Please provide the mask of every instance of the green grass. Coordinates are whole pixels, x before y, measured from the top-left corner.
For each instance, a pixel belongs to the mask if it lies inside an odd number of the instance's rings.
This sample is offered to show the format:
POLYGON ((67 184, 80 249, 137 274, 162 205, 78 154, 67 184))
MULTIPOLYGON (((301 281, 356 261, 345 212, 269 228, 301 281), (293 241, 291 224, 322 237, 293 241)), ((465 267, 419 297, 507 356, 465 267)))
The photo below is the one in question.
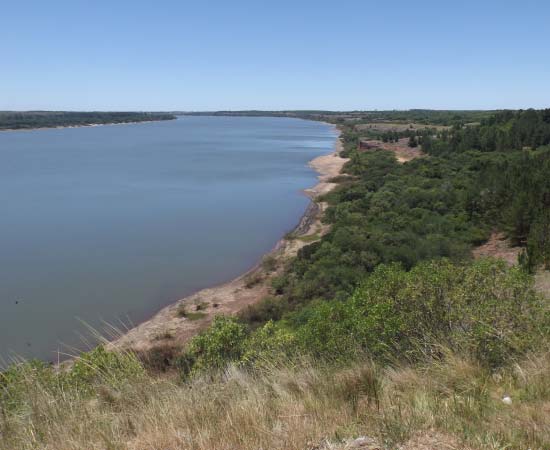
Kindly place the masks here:
POLYGON ((297 239, 303 242, 310 243, 316 241, 317 241, 322 238, 321 237, 319 233, 315 233, 315 234, 300 236, 297 237, 297 239))
POLYGON ((193 321, 202 319, 208 315, 201 310, 206 306, 202 306, 197 305, 195 306, 196 310, 194 311, 190 311, 188 305, 183 304, 178 307, 177 312, 177 316, 188 319, 193 321))

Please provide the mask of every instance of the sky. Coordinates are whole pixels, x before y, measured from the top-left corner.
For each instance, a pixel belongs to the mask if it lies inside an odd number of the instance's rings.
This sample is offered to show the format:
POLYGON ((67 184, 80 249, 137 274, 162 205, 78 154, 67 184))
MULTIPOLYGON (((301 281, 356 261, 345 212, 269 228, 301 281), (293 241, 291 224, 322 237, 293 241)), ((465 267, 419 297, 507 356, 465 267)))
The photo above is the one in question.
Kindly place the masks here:
POLYGON ((444 109, 550 108, 550 0, 468 0, 456 1, 434 0, 256 1, 74 0, 31 1, 2 3, 0 15, 0 110, 118 110, 165 111, 173 110, 308 109, 357 110, 427 108, 444 109))

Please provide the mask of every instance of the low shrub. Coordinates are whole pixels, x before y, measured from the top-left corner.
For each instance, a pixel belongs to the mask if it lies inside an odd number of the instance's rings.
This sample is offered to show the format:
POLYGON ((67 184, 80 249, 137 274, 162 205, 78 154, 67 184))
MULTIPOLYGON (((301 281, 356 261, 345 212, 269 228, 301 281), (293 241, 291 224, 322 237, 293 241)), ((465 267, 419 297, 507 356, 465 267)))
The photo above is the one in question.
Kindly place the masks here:
POLYGON ((178 317, 185 318, 192 321, 197 320, 204 318, 207 314, 201 310, 207 306, 200 304, 195 305, 195 311, 189 311, 189 307, 185 303, 178 306, 176 313, 178 317))
POLYGON ((247 334, 245 326, 241 324, 234 318, 218 315, 214 319, 209 328, 192 339, 187 348, 179 363, 185 369, 192 368, 194 372, 208 369, 221 369, 231 362, 240 359, 244 350, 244 344, 247 334))
POLYGON ((244 280, 245 286, 248 290, 249 289, 257 285, 261 282, 262 282, 264 278, 262 274, 258 271, 255 271, 245 276, 244 280))
POLYGON ((353 355, 357 347, 376 358, 405 357, 415 360, 427 356, 433 356, 441 345, 446 345, 492 368, 502 366, 540 345, 547 337, 550 323, 547 306, 532 288, 532 279, 518 268, 508 268, 503 261, 481 260, 471 264, 459 265, 443 260, 418 264, 409 273, 396 265, 380 266, 363 283, 347 302, 322 302, 311 306, 294 315, 293 320, 300 345, 319 355, 353 355))
MULTIPOLYGON (((315 301, 295 312, 285 315, 277 322, 270 321, 252 331, 232 318, 218 318, 211 328, 201 335, 193 339, 189 348, 187 362, 198 370, 214 367, 219 368, 229 363, 249 363, 282 354, 287 358, 309 355, 318 359, 347 363, 364 354, 381 361, 407 360, 413 362, 429 358, 442 357, 440 348, 447 346, 482 365, 494 369, 508 364, 530 351, 541 347, 548 337, 550 329, 550 317, 547 304, 533 290, 531 277, 518 268, 508 268, 504 262, 488 259, 465 264, 457 264, 447 260, 424 262, 407 271, 397 264, 379 266, 345 301, 315 301)), ((259 304, 244 311, 240 317, 248 324, 258 324, 271 316, 278 316, 277 308, 281 306, 277 299, 266 298, 259 304)))

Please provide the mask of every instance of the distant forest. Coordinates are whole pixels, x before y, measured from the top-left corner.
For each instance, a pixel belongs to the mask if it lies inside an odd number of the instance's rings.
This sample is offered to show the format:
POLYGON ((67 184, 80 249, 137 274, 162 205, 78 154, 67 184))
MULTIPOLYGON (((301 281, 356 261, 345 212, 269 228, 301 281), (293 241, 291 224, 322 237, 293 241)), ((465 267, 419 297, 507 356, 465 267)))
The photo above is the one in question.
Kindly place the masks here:
POLYGON ((210 116, 236 116, 259 117, 284 117, 301 118, 311 120, 324 120, 338 124, 351 123, 357 124, 387 121, 397 121, 414 122, 426 125, 443 125, 447 126, 458 125, 463 125, 467 123, 476 122, 493 117, 499 111, 479 110, 443 110, 414 109, 408 110, 366 111, 339 111, 317 110, 294 110, 272 111, 249 110, 233 111, 187 112, 180 112, 176 114, 187 115, 210 116))
POLYGON ((78 126, 104 124, 111 124, 148 121, 168 120, 175 119, 174 114, 162 113, 130 112, 67 112, 45 111, 32 111, 24 112, 0 111, 0 130, 45 128, 69 126, 78 126))

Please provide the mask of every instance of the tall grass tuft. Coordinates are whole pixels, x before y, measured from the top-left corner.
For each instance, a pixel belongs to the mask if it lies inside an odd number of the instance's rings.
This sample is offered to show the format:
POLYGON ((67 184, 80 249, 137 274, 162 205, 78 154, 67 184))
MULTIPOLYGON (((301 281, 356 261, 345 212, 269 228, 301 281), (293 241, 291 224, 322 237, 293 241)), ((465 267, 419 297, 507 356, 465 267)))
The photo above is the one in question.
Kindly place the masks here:
POLYGON ((520 363, 494 374, 478 363, 446 351, 445 357, 416 366, 383 367, 365 358, 345 367, 315 363, 309 360, 263 364, 259 371, 232 366, 216 373, 198 374, 184 381, 176 375, 158 377, 145 372, 132 354, 107 356, 106 352, 98 351, 74 372, 60 372, 34 362, 13 367, 1 377, 0 450, 76 450, 283 449, 344 448, 344 440, 367 435, 386 448, 418 448, 411 444, 424 436, 434 436, 430 448, 445 448, 443 440, 451 439, 460 448, 485 449, 515 448, 550 449, 550 353, 532 354, 520 363), (512 399, 512 404, 505 404, 501 399, 506 395, 512 399))

